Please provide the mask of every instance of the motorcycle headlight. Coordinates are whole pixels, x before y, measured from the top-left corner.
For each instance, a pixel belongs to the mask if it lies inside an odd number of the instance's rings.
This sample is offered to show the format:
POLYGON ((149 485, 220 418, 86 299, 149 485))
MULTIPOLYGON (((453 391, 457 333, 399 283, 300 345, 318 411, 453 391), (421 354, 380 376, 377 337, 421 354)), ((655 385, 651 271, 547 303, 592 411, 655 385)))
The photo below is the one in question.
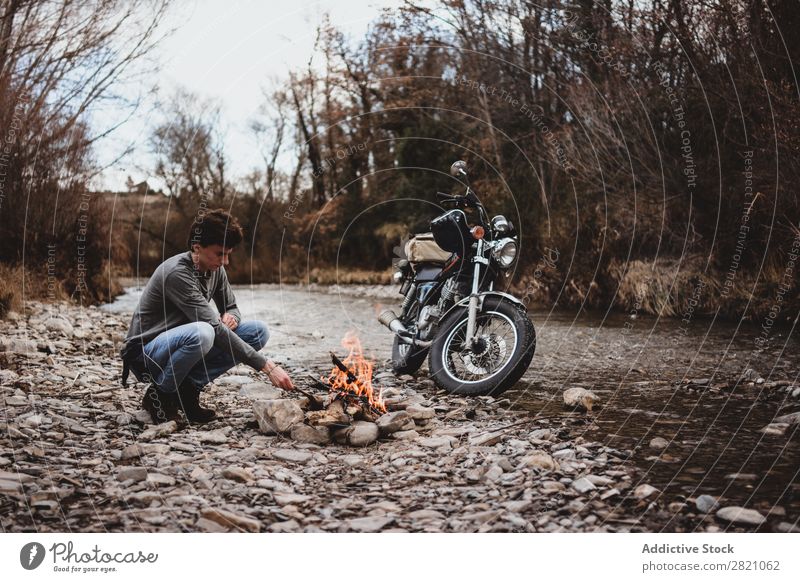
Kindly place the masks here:
POLYGON ((491 220, 491 224, 493 229, 497 234, 502 235, 509 233, 513 229, 513 225, 502 215, 497 215, 491 220))
POLYGON ((517 243, 512 239, 510 238, 500 239, 492 251, 493 256, 498 263, 501 269, 508 269, 513 265, 517 257, 517 243))

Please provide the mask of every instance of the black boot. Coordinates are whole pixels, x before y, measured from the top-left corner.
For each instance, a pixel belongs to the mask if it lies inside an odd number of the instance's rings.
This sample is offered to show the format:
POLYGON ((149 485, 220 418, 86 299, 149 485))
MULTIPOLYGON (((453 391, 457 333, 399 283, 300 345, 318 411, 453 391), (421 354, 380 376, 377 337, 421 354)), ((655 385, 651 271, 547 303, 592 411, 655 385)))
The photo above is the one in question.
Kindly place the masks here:
POLYGON ((145 392, 142 404, 144 410, 149 412, 154 423, 159 424, 172 420, 178 420, 178 405, 176 395, 161 391, 156 385, 151 383, 145 392))
POLYGON ((215 420, 217 416, 214 410, 203 408, 199 403, 200 390, 191 380, 185 379, 178 389, 178 395, 179 405, 182 409, 187 420, 192 423, 206 423, 215 420))

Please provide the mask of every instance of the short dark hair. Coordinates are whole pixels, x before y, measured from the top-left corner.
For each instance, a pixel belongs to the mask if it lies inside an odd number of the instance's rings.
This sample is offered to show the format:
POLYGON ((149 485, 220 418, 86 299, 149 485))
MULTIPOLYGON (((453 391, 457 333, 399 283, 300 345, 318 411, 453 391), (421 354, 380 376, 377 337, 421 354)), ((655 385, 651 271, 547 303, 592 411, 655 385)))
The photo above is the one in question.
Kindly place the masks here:
POLYGON ((217 244, 227 248, 236 247, 243 239, 243 230, 237 219, 223 209, 217 209, 201 213, 199 213, 193 222, 189 233, 188 244, 190 251, 194 243, 205 247, 217 244))

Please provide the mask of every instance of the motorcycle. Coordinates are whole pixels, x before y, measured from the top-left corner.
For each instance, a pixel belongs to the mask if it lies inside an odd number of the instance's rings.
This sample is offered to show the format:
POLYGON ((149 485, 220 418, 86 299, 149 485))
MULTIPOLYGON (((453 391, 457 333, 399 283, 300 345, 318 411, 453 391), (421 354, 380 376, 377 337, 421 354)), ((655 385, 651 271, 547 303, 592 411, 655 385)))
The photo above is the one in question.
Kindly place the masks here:
POLYGON ((428 356, 431 377, 437 385, 452 394, 472 395, 499 394, 516 383, 530 365, 536 346, 535 329, 524 304, 511 294, 495 290, 495 281, 510 269, 517 261, 518 239, 513 224, 500 214, 490 219, 474 190, 469 186, 466 163, 458 160, 451 167, 450 174, 466 183, 465 195, 437 194, 443 207, 452 207, 430 222, 430 232, 415 236, 405 246, 406 257, 396 262, 394 277, 404 297, 399 315, 388 309, 380 313, 378 321, 394 333, 392 353, 393 371, 398 374, 416 373, 428 356), (475 224, 470 227, 468 213, 473 216, 475 224))

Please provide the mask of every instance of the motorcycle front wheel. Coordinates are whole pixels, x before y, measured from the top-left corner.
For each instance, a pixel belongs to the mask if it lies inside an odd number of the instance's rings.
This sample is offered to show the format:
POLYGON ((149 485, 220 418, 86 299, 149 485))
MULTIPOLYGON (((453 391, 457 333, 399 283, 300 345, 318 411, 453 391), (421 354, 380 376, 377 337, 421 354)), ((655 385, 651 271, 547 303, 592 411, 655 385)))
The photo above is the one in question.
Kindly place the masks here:
POLYGON ((470 347, 465 343, 469 310, 465 307, 454 311, 445 317, 431 346, 429 363, 432 377, 436 384, 451 394, 470 395, 496 395, 506 390, 519 380, 529 366, 535 351, 536 339, 534 326, 524 309, 507 300, 488 296, 476 318, 476 345, 470 347))

